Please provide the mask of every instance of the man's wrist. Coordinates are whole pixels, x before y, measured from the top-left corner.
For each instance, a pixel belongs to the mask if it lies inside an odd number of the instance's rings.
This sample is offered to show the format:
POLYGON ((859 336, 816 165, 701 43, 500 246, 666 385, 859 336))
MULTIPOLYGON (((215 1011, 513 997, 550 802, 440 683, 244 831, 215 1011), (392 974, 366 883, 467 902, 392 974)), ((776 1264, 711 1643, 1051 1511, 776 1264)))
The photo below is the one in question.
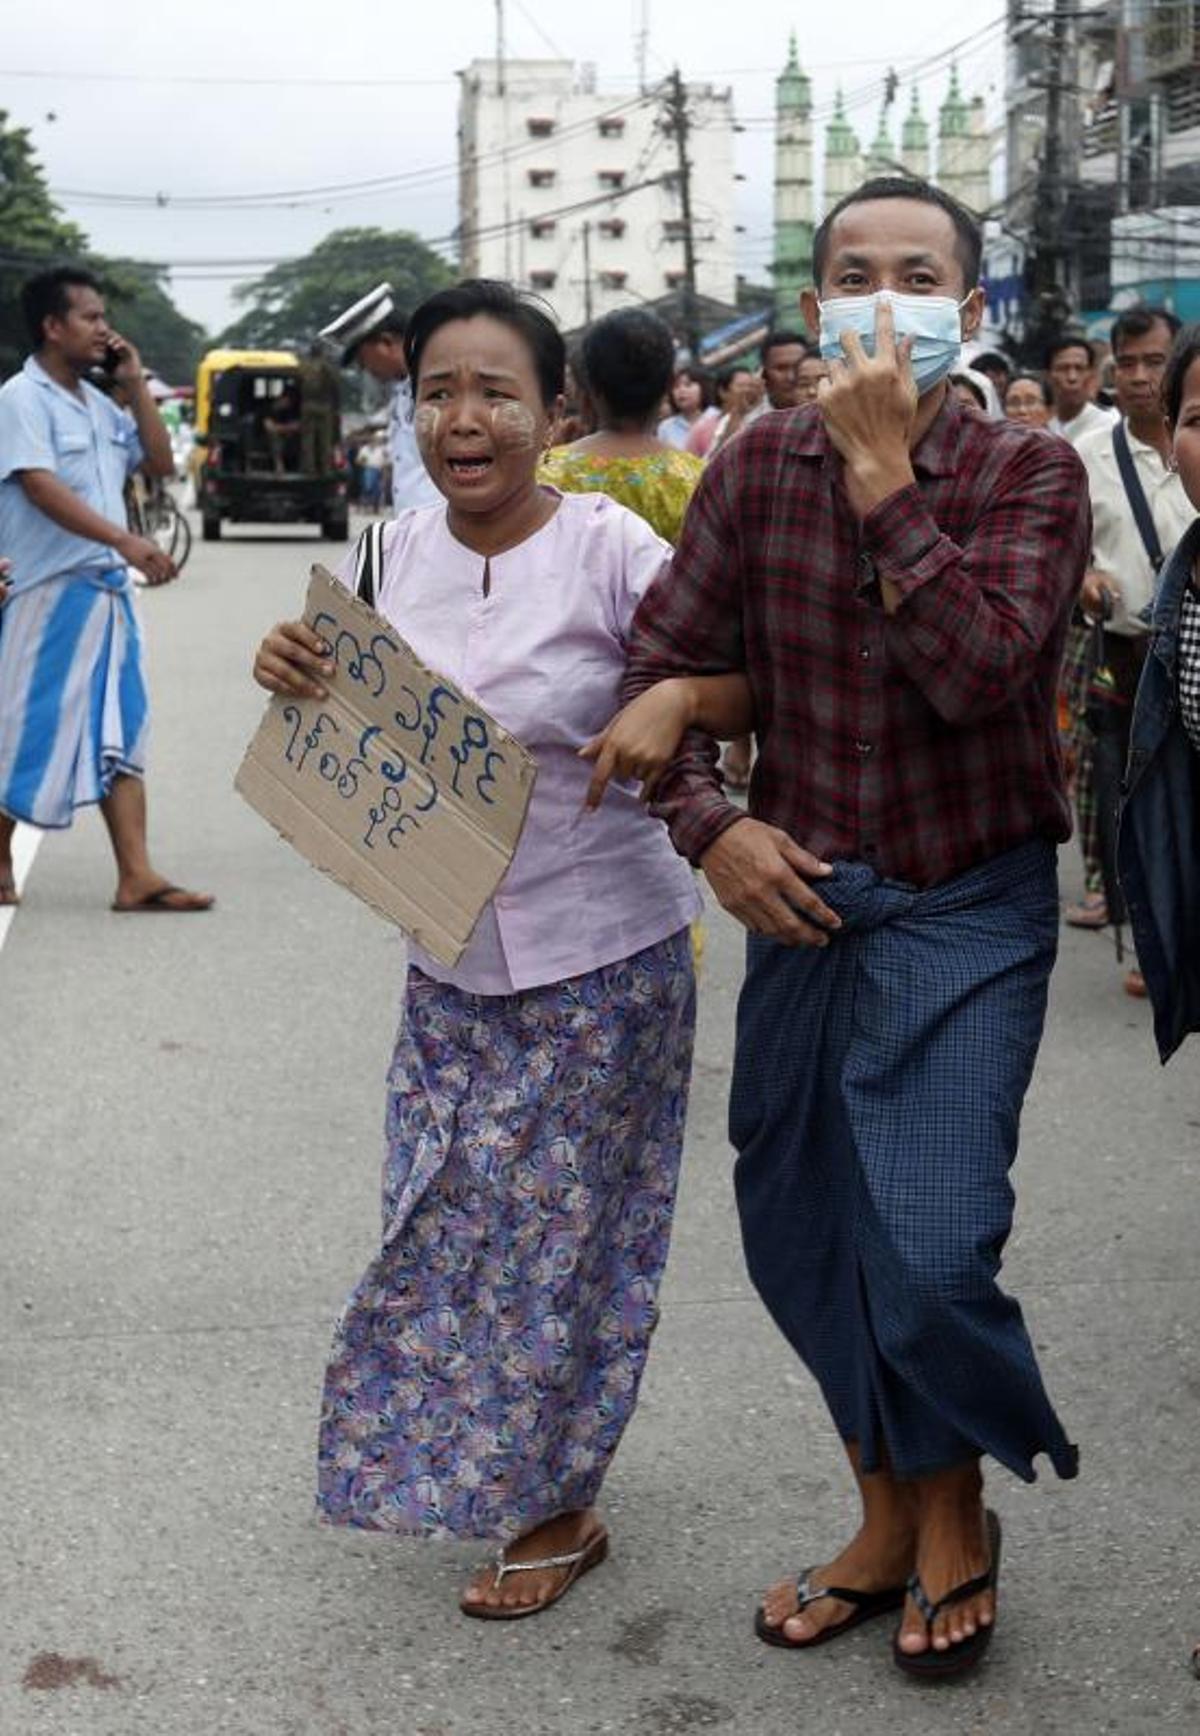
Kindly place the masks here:
POLYGON ((717 849, 737 825, 751 817, 740 809, 735 809, 731 817, 723 813, 720 828, 695 855, 692 859, 695 866, 703 871, 713 851, 717 849))
POLYGON ((915 477, 908 451, 902 453, 881 455, 868 453, 848 464, 854 502, 864 516, 888 498, 913 484, 915 477))

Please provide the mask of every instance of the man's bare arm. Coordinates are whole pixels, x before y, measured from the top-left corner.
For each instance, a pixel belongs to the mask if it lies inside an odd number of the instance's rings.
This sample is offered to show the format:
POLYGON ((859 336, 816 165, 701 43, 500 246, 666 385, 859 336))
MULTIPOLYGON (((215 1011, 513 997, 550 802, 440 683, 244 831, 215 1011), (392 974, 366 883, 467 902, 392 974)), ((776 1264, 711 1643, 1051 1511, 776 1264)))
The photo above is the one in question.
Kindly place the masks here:
POLYGON ((174 576, 174 563, 151 540, 134 536, 127 528, 112 523, 85 503, 53 472, 46 470, 25 470, 17 472, 17 478, 29 501, 55 523, 73 535, 111 547, 123 562, 140 570, 153 582, 162 582, 174 576))
POLYGON ((143 469, 149 476, 166 478, 174 475, 174 458, 169 434, 145 379, 141 359, 134 346, 114 332, 112 336, 113 345, 121 354, 114 376, 129 395, 131 412, 135 422, 144 457, 143 469))

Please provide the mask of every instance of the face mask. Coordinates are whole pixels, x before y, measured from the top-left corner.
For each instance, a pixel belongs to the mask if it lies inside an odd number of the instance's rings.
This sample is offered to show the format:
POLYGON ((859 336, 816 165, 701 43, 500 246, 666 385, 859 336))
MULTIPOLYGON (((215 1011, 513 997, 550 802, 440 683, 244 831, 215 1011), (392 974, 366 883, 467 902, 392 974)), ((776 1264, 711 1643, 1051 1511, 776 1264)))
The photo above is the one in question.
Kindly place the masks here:
POLYGON ((874 355, 876 315, 879 302, 886 302, 892 307, 896 338, 912 338, 911 363, 918 394, 923 395, 950 373, 959 360, 962 343, 960 311, 967 303, 955 303, 951 297, 900 294, 885 290, 869 295, 835 298, 820 302, 820 349, 822 357, 844 359, 840 338, 844 331, 857 332, 868 355, 874 355))

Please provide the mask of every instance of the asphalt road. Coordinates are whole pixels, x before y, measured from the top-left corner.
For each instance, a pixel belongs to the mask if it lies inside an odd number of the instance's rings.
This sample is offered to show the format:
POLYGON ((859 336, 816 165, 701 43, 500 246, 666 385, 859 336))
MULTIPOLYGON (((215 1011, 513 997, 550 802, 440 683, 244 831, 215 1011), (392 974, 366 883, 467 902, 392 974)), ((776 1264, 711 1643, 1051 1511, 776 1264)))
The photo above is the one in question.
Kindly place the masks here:
POLYGON ((765 1317, 742 1271, 723 1122, 740 940, 721 914, 711 917, 689 1142, 663 1321, 639 1408, 606 1488, 613 1557, 554 1611, 531 1623, 485 1626, 458 1617, 455 1592, 478 1550, 328 1533, 311 1518, 316 1399, 332 1321, 376 1237, 382 1086, 403 966, 400 944, 377 919, 306 867, 232 794, 232 775, 261 708, 247 665, 262 628, 297 605, 317 543, 259 535, 199 545, 180 585, 144 596, 155 703, 151 827, 163 868, 219 895, 206 918, 114 917, 105 837, 94 815, 43 844, 0 955, 0 1329, 4 1543, 0 1551, 0 1731, 9 1736, 412 1736, 707 1731, 786 1736, 1153 1735, 1200 1725, 1200 1688, 1186 1662, 1200 1625, 1200 1309, 1200 1046, 1159 1071, 1145 1007, 1126 1001, 1105 939, 1065 935, 1049 1030, 1025 1120, 1019 1216, 1005 1280, 1024 1300, 1053 1395, 1084 1458, 1077 1483, 991 1481, 1006 1528, 1000 1627, 986 1667, 967 1684, 925 1691, 895 1674, 884 1623, 804 1658, 762 1648, 749 1632, 757 1591, 768 1580, 826 1557, 853 1524, 853 1500, 817 1395, 765 1317))

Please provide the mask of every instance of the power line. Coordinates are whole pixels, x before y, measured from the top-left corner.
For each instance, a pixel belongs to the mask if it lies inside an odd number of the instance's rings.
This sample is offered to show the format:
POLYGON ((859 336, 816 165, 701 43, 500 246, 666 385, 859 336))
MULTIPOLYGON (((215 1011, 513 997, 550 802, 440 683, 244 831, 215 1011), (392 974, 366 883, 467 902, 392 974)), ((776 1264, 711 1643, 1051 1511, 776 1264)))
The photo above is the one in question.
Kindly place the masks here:
POLYGON ((308 88, 385 88, 445 86, 455 74, 424 78, 334 77, 311 75, 278 75, 274 76, 119 72, 83 70, 69 71, 58 68, 0 68, 0 77, 18 79, 130 84, 241 87, 308 88))
MULTIPOLYGON (((49 190, 58 199, 126 208, 149 208, 186 210, 207 209, 242 209, 288 207, 310 200, 317 203, 387 191, 398 191, 456 176, 460 170, 460 160, 403 171, 394 175, 303 188, 243 194, 216 193, 210 194, 131 193, 58 187, 49 190)), ((639 95, 565 127, 556 136, 565 140, 593 130, 601 120, 623 116, 656 100, 655 94, 639 95)), ((542 140, 533 138, 521 143, 481 154, 470 161, 475 168, 488 167, 507 158, 538 155, 546 149, 542 140)))

